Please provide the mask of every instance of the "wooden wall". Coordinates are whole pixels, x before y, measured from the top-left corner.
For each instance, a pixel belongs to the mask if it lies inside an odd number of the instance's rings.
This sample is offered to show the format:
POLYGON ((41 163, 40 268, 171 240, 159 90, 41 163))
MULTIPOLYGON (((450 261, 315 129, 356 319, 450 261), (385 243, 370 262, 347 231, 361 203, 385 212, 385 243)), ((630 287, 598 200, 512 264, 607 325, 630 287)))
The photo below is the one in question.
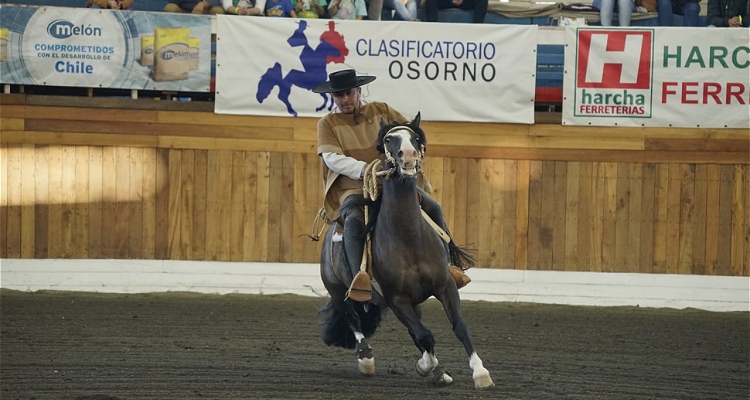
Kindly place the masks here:
MULTIPOLYGON (((319 244, 299 235, 311 233, 311 222, 322 202, 320 161, 315 152, 315 119, 229 116, 212 114, 210 104, 194 105, 165 101, 0 95, 0 258, 116 258, 303 262, 314 263, 319 258, 319 244)), ((533 125, 425 123, 429 143, 425 170, 457 241, 475 249, 481 267, 520 269, 697 274, 750 276, 750 132, 744 130, 563 127, 553 114, 551 122, 533 125)))

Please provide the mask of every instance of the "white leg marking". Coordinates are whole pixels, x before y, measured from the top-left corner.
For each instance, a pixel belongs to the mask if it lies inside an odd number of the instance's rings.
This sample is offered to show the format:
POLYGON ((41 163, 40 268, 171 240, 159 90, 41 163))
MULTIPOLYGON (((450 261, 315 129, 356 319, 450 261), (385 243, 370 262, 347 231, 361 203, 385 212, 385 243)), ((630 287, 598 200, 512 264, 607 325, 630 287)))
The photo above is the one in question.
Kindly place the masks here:
POLYGON ((358 362, 359 369, 362 375, 368 377, 373 376, 375 372, 374 356, 373 358, 369 358, 359 359, 358 362))
POLYGON ((483 365, 482 361, 476 353, 475 351, 470 357, 469 364, 473 372, 472 378, 473 378, 476 388, 479 389, 494 387, 494 383, 491 378, 489 372, 483 365))
POLYGON ((422 357, 418 360, 416 365, 417 371, 421 376, 427 376, 432 369, 437 365, 437 361, 435 357, 430 355, 428 352, 424 352, 422 357), (434 365, 433 363, 434 360, 434 365))
POLYGON ((354 334, 356 339, 358 343, 362 341, 365 337, 361 332, 356 332, 355 330, 354 334))

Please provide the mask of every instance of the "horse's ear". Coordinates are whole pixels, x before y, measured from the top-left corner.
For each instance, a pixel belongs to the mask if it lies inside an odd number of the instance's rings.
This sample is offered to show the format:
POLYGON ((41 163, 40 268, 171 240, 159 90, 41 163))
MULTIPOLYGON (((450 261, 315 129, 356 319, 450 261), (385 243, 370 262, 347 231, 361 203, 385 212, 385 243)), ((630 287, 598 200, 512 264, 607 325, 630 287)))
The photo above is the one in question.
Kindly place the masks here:
POLYGON ((417 127, 420 125, 421 119, 421 112, 422 111, 418 112, 414 119, 412 120, 411 124, 416 127, 417 127))

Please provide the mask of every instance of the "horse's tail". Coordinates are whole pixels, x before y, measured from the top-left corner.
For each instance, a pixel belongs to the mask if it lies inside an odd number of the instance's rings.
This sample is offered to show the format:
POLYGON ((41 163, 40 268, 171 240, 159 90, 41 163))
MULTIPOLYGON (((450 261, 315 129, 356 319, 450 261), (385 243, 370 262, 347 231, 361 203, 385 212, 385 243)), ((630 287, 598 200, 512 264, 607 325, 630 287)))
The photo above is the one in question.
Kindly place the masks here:
MULTIPOLYGON (((328 303, 319 311, 323 316, 321 323, 323 327, 322 339, 326 345, 340 347, 348 349, 354 349, 357 343, 354 334, 345 317, 343 312, 340 308, 336 307, 334 299, 330 299, 328 303)), ((376 304, 369 303, 369 311, 365 312, 363 303, 354 302, 354 307, 360 321, 362 332, 367 338, 371 337, 378 328, 386 309, 376 304)))
POLYGON ((470 254, 467 248, 460 246, 455 243, 455 240, 451 240, 448 245, 451 264, 454 265, 462 270, 466 270, 476 265, 476 260, 472 254, 470 254))

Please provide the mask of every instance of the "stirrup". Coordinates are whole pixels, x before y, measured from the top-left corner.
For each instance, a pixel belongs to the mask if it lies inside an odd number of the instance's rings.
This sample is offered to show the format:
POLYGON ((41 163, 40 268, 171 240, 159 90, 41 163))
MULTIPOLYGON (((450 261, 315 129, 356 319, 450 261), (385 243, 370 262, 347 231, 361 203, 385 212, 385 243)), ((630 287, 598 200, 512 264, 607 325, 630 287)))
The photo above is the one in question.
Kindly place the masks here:
POLYGON ((346 293, 346 299, 351 299, 360 302, 366 302, 372 300, 372 284, 369 276, 365 271, 360 271, 354 278, 349 289, 346 293))
POLYGON ((449 273, 456 283, 457 288, 460 289, 467 285, 471 282, 471 278, 467 275, 459 268, 454 265, 449 265, 449 273))

